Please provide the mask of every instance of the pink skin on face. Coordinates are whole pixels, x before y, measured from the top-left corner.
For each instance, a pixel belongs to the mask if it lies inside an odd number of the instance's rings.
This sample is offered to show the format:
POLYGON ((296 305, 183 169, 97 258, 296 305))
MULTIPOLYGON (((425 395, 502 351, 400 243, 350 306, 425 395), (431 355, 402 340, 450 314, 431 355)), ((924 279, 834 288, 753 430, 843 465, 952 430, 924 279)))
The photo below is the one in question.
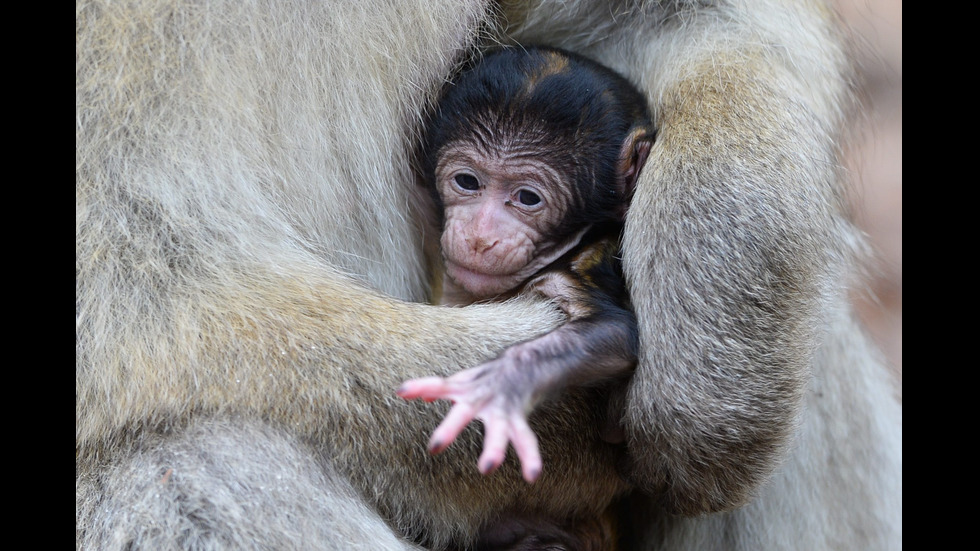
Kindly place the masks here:
POLYGON ((452 205, 447 205, 445 226, 441 241, 446 274, 453 282, 478 299, 491 298, 516 287, 538 269, 534 257, 536 250, 535 243, 541 239, 541 235, 522 218, 524 213, 509 204, 511 194, 505 189, 484 188, 480 192, 454 198, 452 205))
POLYGON ((555 226, 564 216, 570 201, 569 184, 561 181, 562 175, 547 164, 535 158, 524 155, 508 155, 505 150, 488 157, 462 143, 447 148, 436 170, 436 184, 444 205, 445 223, 441 240, 446 279, 444 286, 453 304, 465 304, 478 300, 490 299, 514 289, 576 244, 580 236, 555 241, 550 234, 555 226))

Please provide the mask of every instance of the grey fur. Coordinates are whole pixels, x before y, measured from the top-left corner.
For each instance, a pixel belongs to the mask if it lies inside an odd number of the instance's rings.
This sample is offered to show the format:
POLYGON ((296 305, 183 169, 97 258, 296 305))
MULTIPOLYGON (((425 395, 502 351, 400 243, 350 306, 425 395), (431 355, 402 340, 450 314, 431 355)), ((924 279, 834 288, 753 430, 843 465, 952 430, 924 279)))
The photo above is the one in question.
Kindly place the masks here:
POLYGON ((631 77, 649 92, 659 132, 629 213, 624 258, 641 327, 641 358, 625 407, 630 482, 640 492, 632 509, 638 549, 901 549, 901 411, 884 370, 848 310, 845 287, 854 283, 859 238, 843 214, 838 155, 849 96, 847 59, 825 8, 816 2, 505 2, 501 13, 510 24, 497 36, 494 9, 481 2, 272 2, 135 0, 127 2, 76 2, 76 544, 78 548, 296 549, 411 548, 410 538, 436 548, 469 541, 500 512, 514 509, 557 517, 598 514, 627 488, 616 472, 617 451, 599 441, 589 395, 573 395, 534 419, 547 469, 532 487, 523 482, 512 459, 490 478, 475 473, 480 431, 468 430, 453 448, 434 458, 425 452, 426 436, 445 410, 401 401, 393 393, 403 379, 475 365, 512 343, 556 326, 559 316, 545 304, 523 302, 455 308, 426 307, 425 213, 412 184, 409 156, 422 114, 469 47, 491 40, 541 40, 590 55, 631 77))

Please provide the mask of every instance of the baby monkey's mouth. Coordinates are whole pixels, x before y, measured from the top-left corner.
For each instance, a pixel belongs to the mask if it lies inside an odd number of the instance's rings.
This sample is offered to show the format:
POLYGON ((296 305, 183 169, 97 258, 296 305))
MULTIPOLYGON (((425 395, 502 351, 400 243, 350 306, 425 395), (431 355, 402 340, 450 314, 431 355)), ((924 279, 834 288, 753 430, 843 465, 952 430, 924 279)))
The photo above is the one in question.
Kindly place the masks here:
POLYGON ((465 290, 479 299, 491 298, 513 289, 526 279, 526 275, 519 273, 491 274, 463 266, 450 260, 446 260, 445 266, 448 277, 465 290))

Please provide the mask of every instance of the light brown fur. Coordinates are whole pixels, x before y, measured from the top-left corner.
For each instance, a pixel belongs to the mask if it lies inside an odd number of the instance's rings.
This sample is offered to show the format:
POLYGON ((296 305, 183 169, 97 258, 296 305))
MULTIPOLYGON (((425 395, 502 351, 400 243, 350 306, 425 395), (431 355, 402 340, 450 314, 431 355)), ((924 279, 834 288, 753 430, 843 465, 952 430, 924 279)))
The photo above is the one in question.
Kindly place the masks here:
POLYGON ((505 2, 503 34, 494 35, 495 9, 476 1, 281 3, 81 0, 76 3, 76 547, 83 549, 411 548, 411 539, 435 548, 468 543, 503 511, 556 518, 597 515, 631 483, 633 547, 645 549, 901 549, 901 412, 886 375, 845 305, 857 236, 842 212, 837 159, 848 91, 846 59, 825 8, 814 2, 738 2, 715 7, 633 2, 505 2), (409 161, 422 115, 469 48, 494 40, 544 41, 592 56, 635 79, 648 92, 660 132, 628 214, 623 256, 641 328, 641 359, 625 402, 626 462, 599 438, 592 396, 577 392, 532 419, 548 469, 534 485, 524 483, 512 459, 489 478, 475 472, 480 440, 476 429, 438 457, 425 453, 426 438, 445 410, 403 401, 393 394, 401 380, 478 364, 512 343, 555 327, 560 316, 548 305, 524 301, 456 308, 426 306, 429 276, 423 253, 424 209, 420 208, 409 161))

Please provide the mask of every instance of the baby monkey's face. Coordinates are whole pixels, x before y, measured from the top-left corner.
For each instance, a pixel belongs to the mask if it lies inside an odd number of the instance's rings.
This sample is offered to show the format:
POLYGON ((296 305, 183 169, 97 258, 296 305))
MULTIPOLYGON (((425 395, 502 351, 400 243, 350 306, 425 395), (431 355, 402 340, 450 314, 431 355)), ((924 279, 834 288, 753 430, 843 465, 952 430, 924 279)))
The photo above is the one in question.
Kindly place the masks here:
POLYGON ((441 153, 435 171, 437 189, 443 203, 445 223, 441 240, 442 252, 448 276, 477 299, 490 298, 515 288, 576 245, 583 234, 577 231, 575 236, 555 235, 554 231, 560 224, 572 201, 570 179, 561 169, 550 164, 541 156, 523 149, 500 147, 491 152, 470 143, 456 142, 446 146, 441 153))

